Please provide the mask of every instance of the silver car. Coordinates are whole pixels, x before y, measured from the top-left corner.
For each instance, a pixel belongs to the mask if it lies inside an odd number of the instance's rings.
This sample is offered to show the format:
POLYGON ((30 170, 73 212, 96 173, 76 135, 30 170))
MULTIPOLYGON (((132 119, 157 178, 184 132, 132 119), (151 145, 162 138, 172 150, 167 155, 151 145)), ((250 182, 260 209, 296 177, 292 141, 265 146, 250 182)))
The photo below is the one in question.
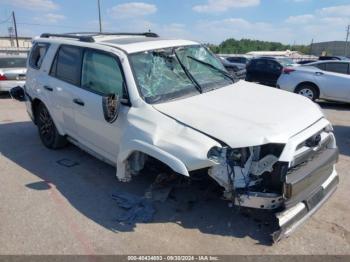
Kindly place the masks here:
POLYGON ((0 92, 8 91, 12 88, 18 86, 24 86, 25 82, 26 74, 26 64, 27 58, 26 56, 14 55, 2 55, 4 56, 0 56, 0 92))
POLYGON ((350 102, 350 61, 340 61, 331 60, 327 61, 320 61, 297 67, 291 68, 285 68, 277 82, 277 87, 284 90, 300 94, 307 97, 312 100, 321 99, 344 102, 350 102))

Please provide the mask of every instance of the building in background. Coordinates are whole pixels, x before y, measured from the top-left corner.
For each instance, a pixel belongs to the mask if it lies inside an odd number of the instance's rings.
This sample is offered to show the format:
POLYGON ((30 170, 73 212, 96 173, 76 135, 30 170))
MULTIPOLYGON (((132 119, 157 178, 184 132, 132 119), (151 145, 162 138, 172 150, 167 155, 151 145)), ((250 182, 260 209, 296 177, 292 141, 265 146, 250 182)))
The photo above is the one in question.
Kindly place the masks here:
POLYGON ((32 45, 32 37, 18 37, 18 48, 17 45, 16 39, 15 37, 5 36, 0 36, 0 53, 11 53, 15 52, 16 53, 27 53, 31 47, 32 45))
POLYGON ((306 55, 298 51, 288 50, 284 50, 286 51, 252 51, 247 53, 247 55, 249 55, 253 57, 265 56, 278 57, 286 57, 292 59, 296 62, 304 60, 316 60, 317 58, 316 56, 310 55, 306 55))
POLYGON ((330 42, 325 42, 313 43, 311 47, 311 53, 314 55, 319 56, 324 55, 343 56, 350 56, 350 43, 346 44, 346 42, 344 41, 328 41, 330 42))

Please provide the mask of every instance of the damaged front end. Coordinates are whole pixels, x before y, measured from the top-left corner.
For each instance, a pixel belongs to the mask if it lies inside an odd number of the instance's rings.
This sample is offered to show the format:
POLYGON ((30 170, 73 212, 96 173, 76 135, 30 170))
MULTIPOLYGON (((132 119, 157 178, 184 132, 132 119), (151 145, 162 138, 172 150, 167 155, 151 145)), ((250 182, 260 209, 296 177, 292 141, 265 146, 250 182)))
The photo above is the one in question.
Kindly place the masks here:
POLYGON ((287 236, 318 209, 329 197, 335 190, 338 183, 338 177, 334 167, 338 157, 338 152, 333 133, 328 129, 324 129, 296 145, 294 152, 289 161, 282 161, 280 157, 286 145, 282 144, 273 144, 233 149, 229 147, 215 147, 208 151, 208 158, 217 164, 208 170, 208 174, 224 189, 223 197, 238 206, 243 207, 267 210, 275 214, 277 229, 271 236, 275 242, 287 236))

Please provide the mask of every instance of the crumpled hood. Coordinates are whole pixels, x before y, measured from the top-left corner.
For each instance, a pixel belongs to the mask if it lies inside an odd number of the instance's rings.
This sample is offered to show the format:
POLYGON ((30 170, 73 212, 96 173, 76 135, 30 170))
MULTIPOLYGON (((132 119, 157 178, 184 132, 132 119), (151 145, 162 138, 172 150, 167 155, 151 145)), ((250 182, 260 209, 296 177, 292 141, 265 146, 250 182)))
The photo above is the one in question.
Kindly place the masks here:
POLYGON ((286 143, 289 138, 305 129, 313 124, 323 117, 323 114, 319 107, 305 97, 277 89, 243 81, 240 81, 229 86, 205 93, 187 98, 159 104, 153 105, 157 110, 189 126, 215 138, 227 144, 233 148, 260 145, 270 143, 286 143))

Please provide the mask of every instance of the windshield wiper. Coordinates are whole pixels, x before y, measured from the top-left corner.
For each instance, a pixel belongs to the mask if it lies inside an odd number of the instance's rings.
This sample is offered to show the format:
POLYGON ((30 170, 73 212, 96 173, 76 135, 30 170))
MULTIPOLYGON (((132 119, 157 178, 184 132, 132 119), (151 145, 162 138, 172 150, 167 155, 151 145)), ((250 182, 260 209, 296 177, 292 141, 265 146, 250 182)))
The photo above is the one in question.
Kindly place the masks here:
POLYGON ((182 62, 178 56, 174 47, 173 52, 181 67, 185 73, 186 75, 195 86, 198 91, 202 94, 203 92, 203 90, 201 86, 198 82, 193 76, 182 62))
POLYGON ((235 80, 230 74, 219 68, 218 68, 211 64, 196 58, 191 56, 187 56, 187 58, 189 58, 201 64, 206 65, 206 66, 215 70, 221 73, 228 78, 234 83, 235 83, 235 80))

